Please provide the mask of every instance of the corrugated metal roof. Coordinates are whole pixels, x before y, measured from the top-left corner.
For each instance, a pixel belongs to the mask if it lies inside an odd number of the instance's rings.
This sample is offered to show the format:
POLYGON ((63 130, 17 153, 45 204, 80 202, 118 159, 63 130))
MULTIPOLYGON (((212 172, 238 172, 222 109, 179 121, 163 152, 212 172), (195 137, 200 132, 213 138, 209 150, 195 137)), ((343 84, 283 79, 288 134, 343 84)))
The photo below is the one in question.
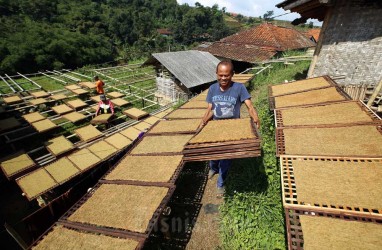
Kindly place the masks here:
MULTIPOLYGON (((197 86, 217 80, 216 79, 216 66, 220 61, 210 53, 201 51, 192 50, 188 51, 169 52, 161 53, 155 53, 151 55, 171 72, 178 80, 188 88, 196 87, 197 86)), ((149 59, 148 61, 153 62, 149 59)))

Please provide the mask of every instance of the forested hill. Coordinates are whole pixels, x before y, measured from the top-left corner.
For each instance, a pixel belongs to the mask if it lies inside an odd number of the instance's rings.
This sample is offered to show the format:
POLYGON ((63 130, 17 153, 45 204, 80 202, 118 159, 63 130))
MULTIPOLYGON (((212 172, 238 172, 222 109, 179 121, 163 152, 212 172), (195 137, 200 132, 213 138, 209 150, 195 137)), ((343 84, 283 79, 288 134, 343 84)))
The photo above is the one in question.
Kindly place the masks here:
POLYGON ((167 51, 170 45, 171 50, 184 47, 202 40, 217 40, 229 34, 229 29, 224 23, 222 10, 216 4, 213 8, 203 6, 197 3, 195 8, 185 5, 178 5, 176 0, 0 0, 0 74, 11 74, 17 72, 26 73, 46 69, 75 68, 90 64, 95 64, 114 60, 118 58, 129 59, 139 58, 153 52, 167 51), (169 37, 158 35, 157 28, 169 28, 174 34, 169 37))

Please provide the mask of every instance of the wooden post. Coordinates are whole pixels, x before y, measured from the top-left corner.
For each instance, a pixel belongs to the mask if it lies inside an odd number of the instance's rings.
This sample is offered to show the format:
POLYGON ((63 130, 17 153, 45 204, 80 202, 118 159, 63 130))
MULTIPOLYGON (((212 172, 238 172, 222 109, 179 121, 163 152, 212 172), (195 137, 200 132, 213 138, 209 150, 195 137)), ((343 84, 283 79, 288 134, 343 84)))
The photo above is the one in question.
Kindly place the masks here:
POLYGON ((367 106, 370 108, 380 91, 381 91, 382 87, 382 80, 380 80, 380 81, 376 87, 375 88, 373 93, 369 99, 367 103, 367 106))
POLYGON ((323 25, 321 29, 318 43, 317 43, 313 58, 312 62, 311 63, 307 74, 307 78, 311 78, 313 74, 314 69, 319 55, 321 51, 322 46, 324 37, 325 34, 324 34, 328 26, 332 15, 332 11, 333 7, 329 7, 328 13, 326 15, 324 19, 323 25))

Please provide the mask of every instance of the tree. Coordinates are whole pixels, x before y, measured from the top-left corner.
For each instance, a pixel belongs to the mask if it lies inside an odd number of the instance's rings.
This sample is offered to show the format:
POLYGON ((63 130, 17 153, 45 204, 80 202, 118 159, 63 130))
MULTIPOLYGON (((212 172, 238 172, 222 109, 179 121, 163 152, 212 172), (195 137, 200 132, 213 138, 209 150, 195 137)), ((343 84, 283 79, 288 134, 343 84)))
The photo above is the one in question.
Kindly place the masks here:
POLYGON ((168 50, 168 44, 173 48, 180 49, 185 46, 189 46, 196 42, 218 40, 227 35, 231 32, 224 22, 223 16, 226 9, 220 10, 217 4, 212 7, 205 7, 197 2, 194 9, 187 4, 179 5, 176 0, 33 0, 0 0, 0 74, 20 72, 27 73, 45 69, 73 68, 110 61, 116 58, 138 58, 156 51, 168 50), (166 28, 171 30, 173 34, 168 40, 158 36, 157 32, 158 28, 166 28))
POLYGON ((268 11, 263 15, 263 19, 266 21, 270 21, 274 19, 272 16, 274 15, 274 11, 268 11))
POLYGON ((240 22, 242 22, 244 18, 244 16, 240 14, 239 13, 236 17, 236 19, 240 22))

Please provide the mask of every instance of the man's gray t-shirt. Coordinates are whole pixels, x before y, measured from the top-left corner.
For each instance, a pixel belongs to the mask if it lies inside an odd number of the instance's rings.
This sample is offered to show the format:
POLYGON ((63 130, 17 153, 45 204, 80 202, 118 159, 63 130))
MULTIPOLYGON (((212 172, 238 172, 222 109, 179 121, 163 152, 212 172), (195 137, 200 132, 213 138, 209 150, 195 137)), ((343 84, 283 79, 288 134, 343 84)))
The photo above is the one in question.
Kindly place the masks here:
POLYGON ((223 91, 220 90, 219 82, 217 82, 210 86, 206 100, 207 102, 212 104, 213 120, 220 119, 240 118, 240 109, 241 105, 246 99, 250 99, 251 97, 244 85, 240 83, 233 82, 227 90, 223 91))

